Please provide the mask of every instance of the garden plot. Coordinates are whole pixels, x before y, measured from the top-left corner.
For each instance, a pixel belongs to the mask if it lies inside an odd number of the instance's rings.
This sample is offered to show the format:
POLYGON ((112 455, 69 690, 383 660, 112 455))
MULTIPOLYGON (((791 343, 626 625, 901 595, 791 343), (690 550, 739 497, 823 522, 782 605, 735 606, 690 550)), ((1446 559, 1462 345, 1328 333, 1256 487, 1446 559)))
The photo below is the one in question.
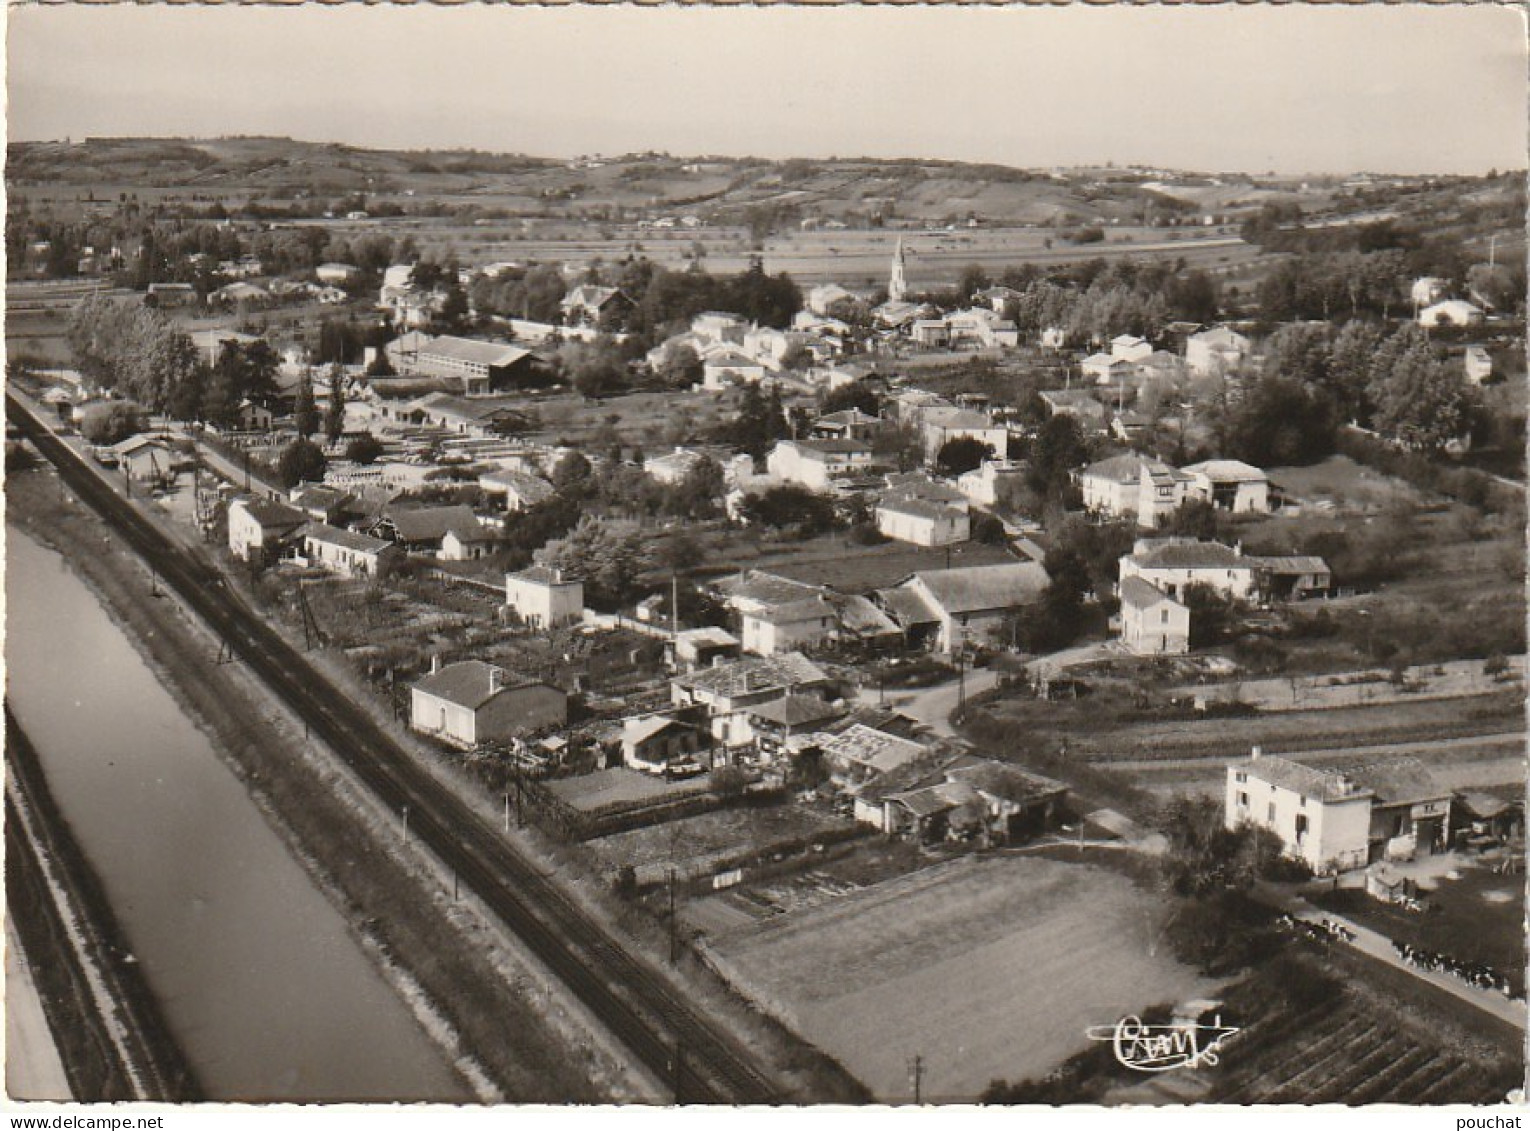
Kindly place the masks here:
POLYGON ((1085 865, 1012 856, 963 860, 927 869, 739 930, 711 947, 712 957, 730 978, 765 1007, 840 1062, 885 1102, 912 1099, 908 1064, 915 1055, 923 1057, 925 1098, 950 1101, 976 1099, 992 1079, 1037 1078, 1085 1045, 1085 1030, 1154 1005, 1204 995, 1214 986, 1148 940, 1161 930, 1161 901, 1120 875, 1085 865))

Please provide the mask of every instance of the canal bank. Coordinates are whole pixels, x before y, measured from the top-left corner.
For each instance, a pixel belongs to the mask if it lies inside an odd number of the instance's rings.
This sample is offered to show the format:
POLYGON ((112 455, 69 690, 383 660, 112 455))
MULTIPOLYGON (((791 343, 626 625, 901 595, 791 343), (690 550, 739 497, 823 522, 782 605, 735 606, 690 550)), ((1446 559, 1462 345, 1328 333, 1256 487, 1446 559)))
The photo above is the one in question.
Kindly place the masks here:
POLYGON ((93 869, 81 851, 49 790, 36 750, 17 723, 7 703, 4 711, 7 776, 5 793, 6 901, 8 920, 25 954, 47 957, 28 966, 67 1082, 65 1093, 30 1098, 67 1100, 72 1097, 175 1102, 202 1099, 194 1074, 169 1029, 93 869))
MULTIPOLYGON (((34 471, 8 483, 12 520, 69 555, 70 563, 108 606, 165 686, 211 736, 241 782, 342 915, 346 930, 410 1003, 416 1023, 429 1029, 437 1046, 446 1049, 459 1078, 473 1081, 471 1092, 459 1082, 455 1098, 586 1101, 632 1094, 609 1064, 592 1062, 591 1051, 544 1023, 545 991, 532 975, 504 976, 504 959, 452 905, 451 894, 421 878, 419 865, 401 859, 397 844, 380 844, 376 822, 348 778, 304 743, 301 725, 286 717, 239 664, 217 665, 218 643, 170 597, 154 598, 146 567, 114 544, 109 529, 82 506, 70 506, 52 474, 34 471)), ((393 1073, 387 1098, 443 1098, 411 1090, 393 1073)))

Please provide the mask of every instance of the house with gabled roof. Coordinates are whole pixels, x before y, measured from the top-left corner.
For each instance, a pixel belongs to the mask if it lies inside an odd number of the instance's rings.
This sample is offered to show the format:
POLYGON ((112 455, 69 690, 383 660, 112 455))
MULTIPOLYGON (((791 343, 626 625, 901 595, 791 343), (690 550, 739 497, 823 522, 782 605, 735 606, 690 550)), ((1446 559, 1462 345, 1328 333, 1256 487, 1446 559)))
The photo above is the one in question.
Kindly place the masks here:
POLYGON ((622 720, 621 745, 623 763, 639 771, 663 777, 667 780, 689 777, 705 772, 710 762, 710 738, 703 729, 668 714, 654 714, 622 720))
POLYGON ((1152 529, 1174 512, 1185 500, 1192 477, 1155 458, 1137 453, 1126 453, 1095 462, 1076 473, 1086 509, 1110 517, 1134 517, 1139 526, 1152 529))
POLYGON ((1123 646, 1134 655, 1179 655, 1189 651, 1190 613, 1188 606, 1139 577, 1133 576, 1123 579, 1119 586, 1121 627, 1120 636, 1123 646))
POLYGON ((548 500, 556 493, 550 482, 539 476, 513 469, 503 468, 497 471, 485 473, 479 477, 478 484, 486 496, 501 497, 505 500, 505 509, 509 512, 518 512, 548 500))
POLYGON ((790 694, 811 694, 827 699, 834 688, 834 682, 823 669, 797 651, 768 656, 748 656, 732 662, 677 675, 671 681, 672 702, 678 707, 699 706, 705 708, 713 737, 726 748, 752 744, 756 736, 749 722, 749 709, 790 694))
POLYGON ((1308 765, 1280 756, 1264 755, 1256 747, 1249 758, 1227 766, 1224 820, 1230 830, 1246 823, 1272 831, 1280 838, 1287 854, 1303 861, 1319 874, 1351 870, 1384 858, 1444 849, 1450 822, 1451 794, 1418 759, 1407 758, 1308 765))
POLYGON ((431 673, 412 685, 410 728, 462 748, 505 743, 567 722, 567 694, 550 684, 514 675, 503 668, 474 659, 443 665, 433 658, 431 673))
POLYGON ((999 564, 924 571, 913 574, 893 589, 877 591, 879 602, 912 640, 929 639, 937 649, 950 654, 1001 627, 1008 614, 1038 602, 1050 579, 1043 565, 1034 561, 1017 561, 999 564))
POLYGON ((1047 409, 1050 416, 1068 415, 1074 417, 1085 427, 1102 429, 1105 425, 1106 407, 1086 389, 1042 390, 1038 395, 1047 409))
POLYGON ((234 556, 242 560, 269 563, 296 538, 297 534, 310 520, 305 513, 276 501, 252 497, 242 497, 232 501, 227 510, 228 546, 234 556))
POLYGON ((299 560, 305 564, 321 567, 345 577, 382 577, 404 558, 404 552, 392 543, 360 533, 322 523, 310 523, 300 529, 296 537, 300 550, 299 560))
POLYGON ((1188 498, 1202 500, 1221 510, 1237 513, 1265 513, 1269 511, 1269 478, 1261 469, 1238 460, 1214 459, 1186 466, 1180 470, 1190 479, 1186 493, 1188 498))
POLYGON ((561 570, 540 565, 534 565, 524 570, 506 574, 506 608, 524 623, 540 630, 547 631, 578 622, 583 618, 583 581, 564 577, 561 570))
POLYGON ((619 288, 587 284, 582 284, 571 289, 559 304, 564 325, 597 327, 614 316, 618 310, 628 306, 630 302, 619 288))

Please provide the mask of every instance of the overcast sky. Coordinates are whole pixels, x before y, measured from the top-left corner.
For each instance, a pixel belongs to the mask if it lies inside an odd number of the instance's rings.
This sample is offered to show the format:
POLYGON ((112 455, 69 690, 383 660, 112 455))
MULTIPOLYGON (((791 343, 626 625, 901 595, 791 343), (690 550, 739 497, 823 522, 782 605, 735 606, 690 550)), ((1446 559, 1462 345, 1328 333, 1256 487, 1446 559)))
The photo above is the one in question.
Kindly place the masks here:
POLYGON ((940 157, 1028 166, 1114 161, 1216 171, 1476 173, 1526 165, 1525 23, 1508 7, 1402 7, 1030 8, 653 8, 360 7, 268 8, 47 6, 9 9, 9 130, 13 141, 109 135, 273 134, 382 147, 473 147, 548 156, 662 150, 677 154, 940 157))

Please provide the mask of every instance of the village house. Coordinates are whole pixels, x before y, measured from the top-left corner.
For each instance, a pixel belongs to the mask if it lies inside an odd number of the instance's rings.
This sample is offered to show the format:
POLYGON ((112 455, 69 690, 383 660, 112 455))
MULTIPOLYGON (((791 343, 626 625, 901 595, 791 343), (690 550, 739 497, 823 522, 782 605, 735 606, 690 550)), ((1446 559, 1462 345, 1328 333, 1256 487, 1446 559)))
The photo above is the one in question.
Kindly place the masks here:
POLYGON ((1466 347, 1463 358, 1464 373, 1468 381, 1476 385, 1480 385, 1488 381, 1493 376, 1493 363, 1490 355, 1484 347, 1475 345, 1466 347))
POLYGON ((881 418, 864 412, 857 407, 827 414, 814 421, 811 431, 814 438, 859 440, 868 442, 885 426, 881 418))
POLYGON ((1189 651, 1190 627, 1190 610, 1186 605, 1153 586, 1141 578, 1133 576, 1122 580, 1119 585, 1121 630, 1120 637, 1123 646, 1134 655, 1180 655, 1189 651))
POLYGON ((706 708, 711 736, 724 748, 734 750, 753 745, 756 735, 750 720, 750 710, 764 703, 782 698, 789 694, 808 694, 827 699, 835 684, 824 671, 797 651, 769 656, 748 656, 738 660, 678 675, 671 681, 672 701, 676 707, 698 706, 706 708))
POLYGON ((480 558, 493 537, 483 527, 470 507, 463 505, 447 506, 389 507, 372 529, 373 534, 394 542, 410 553, 432 554, 446 560, 470 560, 450 557, 448 553, 460 552, 467 548, 474 548, 469 558, 480 558), (448 536, 453 536, 455 549, 449 551, 447 546, 448 536))
POLYGON ((645 458, 643 465, 644 472, 658 483, 669 486, 675 486, 682 483, 709 458, 705 453, 677 445, 671 452, 645 458))
POLYGON ((813 647, 834 637, 837 621, 835 608, 822 588, 761 571, 750 571, 735 577, 721 579, 715 586, 728 606, 739 614, 743 651, 766 656, 813 647))
POLYGON ((971 439, 990 448, 993 457, 1006 458, 1008 453, 1008 430, 1006 426, 995 422, 985 413, 951 406, 947 407, 931 407, 921 415, 920 424, 926 457, 932 460, 946 443, 960 439, 971 439))
POLYGON ((1022 482, 1025 466, 1021 461, 1003 459, 986 460, 977 468, 959 475, 956 481, 959 490, 969 501, 980 506, 991 508, 999 505, 1001 499, 1022 482))
POLYGON ((1038 602, 1050 578, 1041 563, 1032 561, 1006 563, 916 572, 891 590, 878 590, 878 601, 904 631, 911 644, 928 642, 941 652, 952 654, 1001 628, 1008 614, 1038 602))
POLYGON ((1122 334, 1112 339, 1110 345, 1110 356, 1129 362, 1135 363, 1143 361, 1153 353, 1153 347, 1146 339, 1132 335, 1122 334))
POLYGON ((894 493, 885 496, 876 504, 877 530, 887 538, 926 547, 944 546, 966 541, 971 537, 970 517, 965 507, 894 493))
POLYGON ((856 790, 884 774, 890 773, 926 757, 930 751, 927 744, 909 735, 898 735, 862 722, 856 722, 821 742, 820 749, 831 779, 842 788, 856 790))
POLYGON ((1137 373, 1137 367, 1133 362, 1105 353, 1097 353, 1085 358, 1080 364, 1080 370, 1084 377, 1101 386, 1116 386, 1123 385, 1137 373))
POLYGON ((1186 340, 1185 364, 1191 374, 1198 377, 1224 376, 1238 366, 1249 353, 1251 344, 1248 338, 1226 327, 1217 327, 1189 336, 1186 340))
POLYGON ((808 291, 804 301, 807 310, 813 314, 823 318, 844 317, 852 313, 860 301, 855 295, 837 284, 829 283, 816 286, 808 291))
POLYGON ((848 439, 821 439, 817 440, 781 440, 767 456, 767 468, 769 475, 780 481, 794 483, 817 492, 827 492, 835 489, 836 481, 868 469, 872 463, 872 447, 864 441, 848 439))
POLYGON ((953 836, 981 839, 988 846, 1021 843, 1056 826, 1062 814, 1068 789, 1060 783, 1009 765, 963 754, 936 770, 927 781, 897 792, 880 791, 882 812, 879 827, 890 836, 905 835, 924 844, 953 836))
POLYGON ((709 391, 719 391, 747 384, 757 384, 766 377, 767 368, 764 363, 745 353, 740 349, 729 346, 721 346, 708 349, 702 358, 703 376, 703 388, 709 391))
POLYGON ((1171 537, 1137 540, 1131 554, 1121 557, 1119 565, 1119 579, 1123 585, 1128 578, 1136 577, 1177 600, 1183 600, 1188 589, 1196 585, 1202 585, 1229 599, 1252 600, 1256 596, 1257 560, 1242 554, 1241 548, 1192 538, 1171 537))
POLYGON ((228 545, 234 556, 242 560, 270 563, 310 520, 303 512, 276 501, 256 498, 237 498, 230 503, 227 511, 228 545))
POLYGON ((323 523, 310 523, 298 532, 302 563, 323 568, 347 578, 362 577, 382 577, 404 558, 404 552, 392 543, 323 523))
POLYGON ((1263 755, 1256 747, 1250 758, 1227 766, 1224 822, 1230 830, 1246 823, 1270 830, 1279 836, 1287 854, 1303 861, 1317 873, 1326 874, 1356 869, 1386 858, 1409 858, 1417 852, 1430 853, 1444 849, 1450 821, 1451 796, 1419 761, 1409 758, 1341 765, 1309 766, 1282 757, 1263 755))
POLYGON ((1182 467, 1181 472, 1189 478, 1185 497, 1210 503, 1217 509, 1237 513, 1266 513, 1270 510, 1268 477, 1261 469, 1237 460, 1210 460, 1182 467))
POLYGON ((1087 390, 1064 389, 1043 391, 1038 394, 1047 409, 1049 416, 1065 415, 1075 417, 1086 430, 1102 430, 1106 423, 1106 407, 1087 390))
POLYGON ((639 771, 671 779, 685 778, 705 772, 711 759, 703 757, 710 747, 709 735, 699 727, 663 713, 622 720, 621 741, 623 764, 639 771))
POLYGON ((1417 279, 1411 284, 1410 295, 1413 306, 1421 309, 1432 305, 1442 300, 1448 292, 1449 286, 1447 281, 1439 277, 1425 276, 1417 279))
POLYGON ((118 467, 129 481, 142 482, 159 482, 170 478, 173 456, 169 448, 162 441, 143 435, 136 435, 108 448, 116 457, 118 467))
POLYGON ((676 670, 690 671, 702 667, 709 667, 720 661, 738 658, 741 650, 741 641, 727 630, 714 626, 704 626, 699 628, 680 630, 671 641, 671 663, 676 670))
POLYGON ((821 732, 833 723, 845 717, 849 711, 843 703, 830 701, 814 694, 789 694, 745 709, 760 761, 769 762, 783 755, 794 755, 809 747, 816 747, 821 739, 821 732))
POLYGON ((303 484, 293 489, 288 496, 290 504, 313 521, 339 526, 348 517, 358 514, 360 509, 358 501, 352 494, 321 484, 303 484))
POLYGON ((506 468, 497 471, 485 473, 478 478, 478 485, 486 496, 503 499, 506 511, 512 513, 521 511, 550 499, 555 493, 553 486, 545 479, 526 472, 506 468))
POLYGON ((1481 308, 1465 301, 1452 299, 1439 302, 1424 308, 1418 313, 1417 320, 1420 325, 1426 328, 1454 327, 1459 328, 1480 325, 1485 317, 1481 308))
POLYGON ((506 574, 506 607, 524 623, 534 628, 547 631, 581 621, 583 617, 583 585, 581 581, 564 579, 561 571, 538 565, 525 570, 506 574))
POLYGON ((1096 462, 1078 472, 1077 477, 1085 508, 1095 513, 1118 518, 1134 517, 1140 527, 1153 529, 1182 505, 1191 482, 1191 477, 1152 457, 1129 453, 1096 462))
POLYGON ((462 435, 488 438, 506 434, 525 422, 523 413, 502 403, 467 398, 437 391, 414 399, 394 413, 395 418, 405 423, 437 428, 462 435))
POLYGON ((572 288, 560 303, 564 325, 598 327, 607 325, 631 304, 618 288, 586 284, 572 288))
POLYGON ((568 696, 564 691, 545 683, 515 676, 500 667, 474 659, 443 665, 433 658, 431 673, 411 686, 411 729, 463 748, 506 743, 541 730, 564 725, 568 715, 568 696))

